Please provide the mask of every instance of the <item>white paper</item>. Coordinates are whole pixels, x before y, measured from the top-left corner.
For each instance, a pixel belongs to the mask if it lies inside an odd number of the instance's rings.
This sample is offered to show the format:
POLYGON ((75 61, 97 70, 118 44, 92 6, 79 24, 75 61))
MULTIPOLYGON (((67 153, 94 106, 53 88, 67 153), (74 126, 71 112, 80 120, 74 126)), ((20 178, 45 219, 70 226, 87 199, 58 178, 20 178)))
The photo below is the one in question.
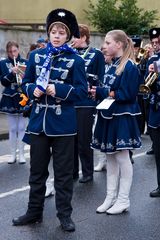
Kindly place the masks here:
POLYGON ((109 109, 109 108, 115 100, 116 99, 111 98, 108 98, 104 99, 101 103, 97 105, 96 109, 101 110, 99 109, 104 110, 102 109, 106 110, 104 109, 109 109))

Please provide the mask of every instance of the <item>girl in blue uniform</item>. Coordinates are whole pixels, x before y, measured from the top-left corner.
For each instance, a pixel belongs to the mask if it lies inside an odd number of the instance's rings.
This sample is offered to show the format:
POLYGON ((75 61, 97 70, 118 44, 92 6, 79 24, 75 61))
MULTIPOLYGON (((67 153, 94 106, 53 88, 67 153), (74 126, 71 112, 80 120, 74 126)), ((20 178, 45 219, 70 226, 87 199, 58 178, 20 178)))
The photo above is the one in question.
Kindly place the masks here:
POLYGON ((109 70, 103 87, 93 87, 91 91, 93 96, 100 100, 102 100, 109 97, 115 100, 108 109, 99 110, 98 114, 98 118, 93 138, 92 147, 96 149, 99 149, 107 154, 107 194, 103 204, 97 208, 97 213, 107 212, 109 214, 118 214, 128 210, 130 205, 129 194, 132 181, 133 170, 129 155, 129 149, 138 149, 141 145, 139 128, 137 124, 136 115, 140 114, 139 108, 136 100, 140 82, 139 72, 134 62, 133 49, 133 45, 131 40, 122 30, 114 30, 109 32, 108 32, 105 38, 106 50, 108 54, 113 56, 113 64, 109 70))
POLYGON ((19 163, 23 164, 24 163, 26 162, 24 156, 24 144, 22 141, 23 136, 25 131, 26 123, 25 119, 22 114, 24 109, 19 103, 21 99, 20 95, 21 93, 20 87, 21 81, 22 76, 17 74, 20 74, 19 71, 17 64, 26 65, 26 60, 22 58, 21 57, 19 53, 19 47, 17 43, 13 41, 9 41, 6 46, 7 58, 1 61, 0 62, 0 79, 1 83, 4 87, 0 104, 0 111, 7 114, 9 130, 9 137, 11 152, 11 157, 7 163, 12 164, 16 162, 16 154, 17 146, 18 144, 19 152, 19 163))
POLYGON ((43 212, 46 186, 46 180, 49 174, 48 169, 51 153, 53 158, 54 178, 54 185, 56 193, 55 198, 57 213, 59 220, 64 231, 75 231, 75 225, 71 218, 72 208, 71 203, 73 188, 73 173, 74 151, 74 138, 77 132, 76 125, 76 115, 74 105, 75 101, 87 97, 87 84, 85 74, 85 69, 84 60, 76 54, 76 52, 65 43, 70 40, 73 35, 79 38, 79 33, 77 21, 75 15, 70 11, 63 9, 55 9, 48 14, 46 24, 49 41, 46 47, 31 52, 29 59, 29 64, 23 80, 22 87, 25 93, 33 102, 28 128, 30 134, 31 154, 31 168, 29 180, 30 188, 28 208, 26 214, 12 220, 15 226, 28 224, 42 221, 42 216, 43 212))

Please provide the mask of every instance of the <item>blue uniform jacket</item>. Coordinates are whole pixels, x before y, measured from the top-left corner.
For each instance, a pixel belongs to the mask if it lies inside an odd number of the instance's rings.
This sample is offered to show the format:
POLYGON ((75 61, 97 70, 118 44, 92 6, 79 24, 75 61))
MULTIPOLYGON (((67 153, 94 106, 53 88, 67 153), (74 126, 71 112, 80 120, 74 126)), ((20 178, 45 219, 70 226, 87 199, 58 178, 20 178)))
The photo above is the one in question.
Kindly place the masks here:
MULTIPOLYGON (((151 88, 150 101, 149 118, 148 125, 153 128, 157 128, 160 127, 160 76, 158 76, 158 77, 155 81, 150 88, 151 88)), ((158 53, 154 55, 150 58, 148 62, 148 66, 154 62, 160 60, 160 52, 158 52, 158 53)), ((147 70, 146 76, 148 75, 148 71, 147 70)))
MULTIPOLYGON (((17 81, 16 75, 13 74, 11 69, 14 65, 14 60, 10 58, 6 58, 6 59, 0 61, 0 81, 1 83, 4 87, 4 89, 2 93, 2 97, 0 103, 0 111, 5 113, 16 114, 22 113, 24 109, 19 103, 22 100, 20 96, 21 92, 21 88, 19 84, 17 81)), ((19 63, 22 65, 27 65, 27 60, 20 57, 20 55, 19 55, 16 60, 16 63, 20 62, 19 63)))
POLYGON ((53 57, 52 64, 50 74, 49 84, 53 83, 55 85, 56 93, 55 97, 49 96, 45 94, 36 102, 33 92, 36 87, 36 80, 40 74, 42 67, 46 57, 46 48, 33 51, 30 55, 29 62, 23 81, 22 86, 24 92, 32 101, 34 99, 31 113, 28 128, 29 133, 37 134, 44 133, 48 136, 67 136, 76 134, 77 129, 76 124, 76 117, 74 105, 76 101, 87 98, 87 85, 84 60, 76 54, 68 52, 62 52, 57 56, 53 57))
MULTIPOLYGON (((11 68, 14 66, 14 62, 13 59, 9 58, 7 58, 0 61, 0 78, 1 84, 5 87, 3 93, 5 95, 13 96, 14 95, 19 94, 17 90, 18 89, 18 85, 16 80, 16 76, 11 72, 11 68)), ((27 60, 22 58, 19 55, 18 57, 15 61, 25 65, 27 64, 27 60)))
POLYGON ((136 115, 140 114, 139 105, 138 107, 137 99, 137 95, 139 90, 140 80, 140 74, 138 69, 136 65, 130 60, 128 60, 123 71, 120 75, 116 75, 115 71, 117 66, 116 61, 118 64, 118 59, 116 59, 113 63, 111 67, 108 71, 105 77, 104 87, 97 87, 96 94, 97 99, 101 100, 101 101, 109 96, 109 91, 114 91, 115 93, 115 101, 108 110, 101 110, 101 112, 104 118, 112 118, 114 114, 115 115, 121 115, 125 114, 136 115))
MULTIPOLYGON (((90 87, 94 86, 98 86, 102 84, 104 78, 105 70, 105 60, 103 55, 101 51, 95 48, 91 47, 86 47, 88 48, 78 49, 78 54, 84 59, 85 63, 85 68, 87 79, 88 84, 90 87)), ((97 104, 97 102, 93 100, 89 95, 88 98, 82 99, 84 100, 78 101, 76 102, 76 106, 77 108, 84 107, 95 107, 97 104)))

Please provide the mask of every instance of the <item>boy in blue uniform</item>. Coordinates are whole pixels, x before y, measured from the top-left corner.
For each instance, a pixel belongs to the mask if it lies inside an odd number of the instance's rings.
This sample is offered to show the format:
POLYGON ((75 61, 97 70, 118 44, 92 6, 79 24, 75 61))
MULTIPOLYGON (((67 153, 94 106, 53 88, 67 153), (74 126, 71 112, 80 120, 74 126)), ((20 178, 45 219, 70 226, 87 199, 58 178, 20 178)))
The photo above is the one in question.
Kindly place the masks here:
MULTIPOLYGON (((160 33, 160 28, 151 28, 149 31, 149 35, 150 41, 152 45, 154 54, 149 60, 147 64, 146 74, 146 78, 147 76, 149 73, 148 74, 148 69, 149 65, 158 59, 159 59, 160 53, 160 43, 159 39, 160 33)), ((146 153, 147 155, 151 155, 154 154, 153 145, 153 143, 151 147, 146 153)), ((152 141, 152 137, 150 134, 151 139, 152 141)))
POLYGON ((152 32, 152 39, 153 41, 153 37, 158 40, 159 48, 157 45, 156 49, 156 53, 149 59, 148 64, 148 70, 146 75, 148 76, 149 72, 150 73, 156 74, 157 77, 151 86, 149 86, 151 91, 150 96, 150 102, 149 115, 148 126, 149 134, 153 143, 152 145, 154 154, 155 155, 157 174, 157 188, 151 192, 150 193, 150 197, 160 197, 160 93, 160 79, 159 72, 156 72, 155 66, 154 62, 160 61, 160 51, 157 50, 160 49, 160 28, 155 28, 150 30, 150 35, 152 32))
POLYGON ((30 53, 29 64, 24 77, 22 87, 24 92, 29 98, 34 100, 30 117, 28 128, 30 133, 31 153, 31 168, 29 182, 30 188, 28 208, 26 214, 13 220, 13 225, 18 226, 42 221, 42 217, 44 204, 46 186, 45 185, 48 174, 48 166, 50 159, 50 153, 53 157, 54 179, 54 185, 56 193, 55 198, 57 213, 62 229, 66 231, 75 231, 75 225, 71 218, 72 208, 71 203, 73 188, 73 172, 74 150, 74 138, 76 134, 76 115, 74 106, 75 102, 87 97, 87 84, 85 74, 85 69, 84 60, 76 54, 76 52, 66 44, 73 36, 79 37, 79 33, 77 21, 75 15, 71 12, 65 9, 55 9, 47 15, 46 25, 49 41, 46 48, 36 50, 30 53))
MULTIPOLYGON (((79 177, 79 158, 82 166, 82 176, 79 180, 80 183, 86 183, 93 180, 93 150, 89 147, 92 139, 92 130, 94 118, 95 111, 96 101, 92 99, 90 95, 86 98, 76 102, 77 123, 78 125, 78 133, 76 137, 75 147, 74 170, 73 177, 75 179, 79 177)), ((105 62, 104 57, 101 51, 97 49, 90 46, 90 34, 88 26, 83 24, 79 24, 80 38, 73 38, 72 42, 72 46, 77 49, 79 55, 84 59, 85 63, 85 67, 88 85, 89 89, 93 86, 99 86, 103 81, 105 70, 105 62)))

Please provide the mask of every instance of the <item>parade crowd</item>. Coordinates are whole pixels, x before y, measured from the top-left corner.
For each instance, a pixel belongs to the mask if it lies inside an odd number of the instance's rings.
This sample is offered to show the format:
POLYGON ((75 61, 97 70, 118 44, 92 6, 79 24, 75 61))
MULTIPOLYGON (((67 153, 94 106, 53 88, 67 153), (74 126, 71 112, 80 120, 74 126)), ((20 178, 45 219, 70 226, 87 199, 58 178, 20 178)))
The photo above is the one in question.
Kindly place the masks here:
POLYGON ((149 41, 145 46, 142 38, 138 35, 128 36, 124 31, 117 29, 107 32, 102 46, 98 49, 91 46, 89 26, 82 24, 78 24, 76 17, 73 13, 65 9, 53 9, 46 18, 46 40, 39 38, 36 44, 30 44, 30 50, 25 59, 21 57, 18 43, 11 40, 6 45, 6 58, 0 60, 0 82, 4 88, 0 102, 0 112, 7 114, 11 157, 7 164, 25 164, 26 160, 24 156, 24 144, 30 144, 30 171, 29 182, 30 188, 27 209, 23 215, 12 220, 13 226, 19 226, 42 222, 45 197, 55 195, 56 213, 63 231, 75 231, 75 224, 71 217, 73 188, 74 181, 79 181, 80 184, 85 184, 94 180, 94 171, 106 170, 106 193, 103 203, 97 205, 96 212, 114 215, 129 211, 130 207, 130 200, 129 195, 133 177, 133 166, 134 162, 132 157, 134 150, 141 148, 141 134, 148 134, 151 140, 151 148, 145 154, 154 154, 157 173, 157 186, 149 193, 150 197, 160 197, 160 70, 160 28, 148 29, 149 41), (48 168, 50 161, 52 161, 54 176, 54 182, 49 182, 50 174, 48 168), (99 151, 98 165, 94 167, 94 151, 99 151), (80 167, 82 171, 82 177, 78 176, 80 167), (19 149, 19 156, 15 153, 19 149))

